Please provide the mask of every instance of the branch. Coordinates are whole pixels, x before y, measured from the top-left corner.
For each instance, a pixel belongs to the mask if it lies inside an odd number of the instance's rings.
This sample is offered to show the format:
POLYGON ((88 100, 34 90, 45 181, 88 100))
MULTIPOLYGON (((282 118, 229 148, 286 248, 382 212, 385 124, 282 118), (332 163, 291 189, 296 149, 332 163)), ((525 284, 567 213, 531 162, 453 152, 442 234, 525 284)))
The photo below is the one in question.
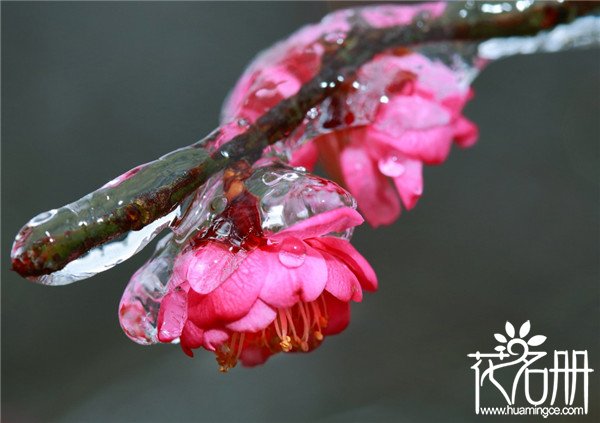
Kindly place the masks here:
POLYGON ((433 42, 452 41, 477 41, 491 38, 532 35, 560 24, 567 23, 580 16, 598 11, 598 4, 589 2, 540 3, 520 11, 514 5, 508 13, 485 13, 480 10, 471 11, 467 16, 458 14, 459 9, 469 9, 465 2, 451 4, 444 15, 436 19, 418 18, 409 26, 376 28, 361 24, 355 25, 341 46, 327 46, 328 50, 323 57, 320 72, 294 95, 282 101, 262 116, 242 134, 238 135, 210 154, 210 142, 222 135, 219 129, 202 141, 171 153, 155 161, 134 169, 111 183, 73 203, 33 219, 18 234, 12 251, 13 269, 24 277, 35 278, 57 271, 92 249, 132 231, 138 230, 172 211, 186 198, 199 188, 209 177, 241 160, 253 163, 260 158, 265 147, 283 139, 302 123, 308 111, 336 92, 340 88, 336 77, 341 76, 345 79, 352 77, 360 66, 387 49, 433 42))

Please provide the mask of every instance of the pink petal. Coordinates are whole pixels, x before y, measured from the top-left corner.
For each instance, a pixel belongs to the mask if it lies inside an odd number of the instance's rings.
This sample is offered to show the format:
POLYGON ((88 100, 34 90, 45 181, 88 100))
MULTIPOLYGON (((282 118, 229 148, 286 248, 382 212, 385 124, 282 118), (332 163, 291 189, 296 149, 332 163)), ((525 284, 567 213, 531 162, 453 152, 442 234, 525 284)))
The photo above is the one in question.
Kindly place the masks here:
POLYGON ((443 100, 448 97, 457 95, 464 96, 469 91, 464 88, 460 82, 457 74, 444 64, 438 61, 433 61, 422 55, 416 53, 398 57, 390 56, 387 60, 394 63, 394 66, 405 72, 410 72, 417 75, 417 81, 416 92, 436 100, 443 100))
POLYGON ((300 81, 283 65, 277 65, 261 69, 249 90, 244 98, 240 114, 253 122, 262 115, 282 100, 295 94, 299 89, 301 85, 300 81))
POLYGON ((363 289, 369 291, 373 291, 377 290, 378 283, 376 274, 365 258, 353 247, 349 241, 334 237, 320 237, 322 238, 310 240, 309 243, 315 248, 321 251, 325 251, 330 254, 335 256, 347 265, 357 277, 363 289))
POLYGON ((160 342, 170 342, 177 338, 181 335, 184 325, 187 319, 187 293, 179 287, 164 296, 161 303, 158 318, 158 338, 160 342))
POLYGON ((415 206, 423 191, 422 164, 420 160, 404 159, 403 163, 405 170, 400 176, 393 178, 395 184, 403 203, 407 210, 411 209, 415 206))
POLYGON ((182 285, 185 282, 187 282, 187 270, 190 264, 193 259, 194 254, 191 250, 177 256, 174 261, 173 268, 168 284, 168 290, 174 290, 178 286, 182 285))
POLYGON ((442 2, 433 2, 424 4, 410 5, 397 4, 389 5, 378 5, 370 7, 366 7, 361 10, 361 16, 372 26, 379 28, 392 26, 409 25, 417 14, 425 12, 434 17, 440 16, 446 8, 446 4, 442 2))
POLYGON ((473 123, 467 119, 463 117, 459 117, 454 125, 454 140, 459 147, 465 148, 470 147, 476 143, 479 134, 478 127, 473 123))
POLYGON ((315 143, 312 140, 307 142, 298 149, 293 152, 290 162, 289 161, 290 166, 296 167, 301 166, 309 170, 313 169, 318 159, 318 149, 315 143))
POLYGON ((362 290, 357 278, 351 270, 338 258, 322 250, 321 253, 325 259, 327 266, 327 282, 325 288, 327 291, 340 300, 347 302, 351 300, 351 299, 358 302, 362 300, 362 290))
POLYGON ((342 232, 348 229, 361 224, 364 221, 361 215, 355 210, 349 207, 342 207, 318 214, 293 225, 279 232, 269 236, 269 239, 273 241, 282 241, 284 238, 292 236, 299 239, 305 239, 317 237, 326 234, 334 232, 342 232))
POLYGON ((229 121, 237 117, 241 112, 243 104, 256 76, 255 72, 246 72, 241 77, 234 88, 229 94, 224 104, 221 114, 221 121, 229 121))
POLYGON ((187 321, 183 329, 180 339, 180 345, 182 349, 188 356, 193 357, 192 349, 196 349, 203 345, 204 339, 204 332, 190 321, 187 321))
MULTIPOLYGON (((371 128, 367 129, 369 138, 374 142, 373 147, 381 146, 374 151, 384 150, 386 146, 393 151, 392 155, 398 156, 399 155, 411 157, 422 161, 428 164, 439 164, 446 160, 450 152, 451 147, 454 134, 454 126, 441 126, 427 129, 411 130, 406 130, 399 137, 394 137, 371 128)), ((388 174, 380 165, 380 171, 388 176, 393 177, 398 175, 388 174)), ((389 157, 383 156, 379 160, 387 160, 389 157)))
POLYGON ((267 270, 264 265, 260 254, 256 254, 260 250, 255 250, 246 256, 237 269, 218 288, 206 295, 199 294, 191 289, 188 299, 189 305, 188 316, 198 327, 208 328, 221 323, 228 323, 242 318, 250 309, 256 300, 263 284, 264 274, 267 270))
POLYGON ((245 316, 238 320, 231 323, 226 326, 230 330, 238 332, 257 332, 267 327, 275 318, 277 314, 274 310, 262 301, 259 298, 245 316))
POLYGON ((192 289, 198 293, 203 294, 208 294, 218 287, 222 282, 228 278, 235 269, 232 265, 234 258, 234 254, 230 252, 227 246, 223 244, 215 242, 209 242, 193 252, 193 256, 188 262, 186 277, 192 289))
POLYGON ((419 159, 431 164, 441 163, 446 159, 450 151, 454 130, 451 120, 451 116, 447 109, 432 101, 416 96, 398 96, 396 99, 387 104, 378 115, 375 124, 367 129, 367 138, 389 146, 402 153, 419 159))
POLYGON ((373 126, 375 129, 392 137, 400 137, 406 129, 425 129, 438 126, 443 126, 450 123, 451 116, 447 109, 433 100, 426 99, 419 96, 414 95, 412 96, 393 96, 387 104, 382 104, 380 108, 373 126))
POLYGON ((272 246, 267 249, 255 250, 255 254, 261 256, 263 268, 260 274, 265 280, 260 293, 260 298, 271 306, 282 308, 290 307, 301 300, 307 302, 314 301, 324 290, 327 278, 327 269, 324 259, 318 251, 306 244, 302 243, 305 249, 305 254, 302 264, 296 267, 290 267, 283 264, 279 256, 280 250, 279 246, 272 246))
POLYGON ((400 204, 396 193, 388 178, 379 172, 374 161, 369 157, 363 148, 356 146, 348 146, 342 152, 340 158, 344 180, 348 189, 356 199, 360 209, 369 223, 374 227, 390 224, 397 219, 400 214, 400 204))
POLYGON ((330 295, 325 295, 325 299, 327 306, 328 322, 327 326, 323 330, 323 335, 334 335, 340 333, 348 326, 350 319, 350 306, 348 302, 341 301, 330 295))
POLYGON ((267 360, 272 354, 268 348, 255 346, 245 346, 240 355, 240 360, 243 366, 248 367, 253 367, 259 365, 264 364, 267 360))
POLYGON ((443 99, 441 103, 450 113, 453 120, 457 119, 460 115, 467 101, 473 97, 473 92, 470 88, 467 92, 459 94, 452 95, 443 99))
POLYGON ((208 350, 213 351, 229 339, 228 333, 222 330, 218 329, 213 329, 205 332, 204 333, 203 346, 208 350))

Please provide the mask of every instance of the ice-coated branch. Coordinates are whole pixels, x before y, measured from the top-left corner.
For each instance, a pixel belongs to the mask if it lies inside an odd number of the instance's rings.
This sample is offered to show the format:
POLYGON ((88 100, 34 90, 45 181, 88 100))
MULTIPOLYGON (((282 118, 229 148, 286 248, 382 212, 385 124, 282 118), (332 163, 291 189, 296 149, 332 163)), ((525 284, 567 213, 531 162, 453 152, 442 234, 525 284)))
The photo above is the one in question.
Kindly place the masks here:
POLYGON ((342 44, 322 42, 326 49, 319 73, 302 86, 297 93, 283 100, 262 116, 244 132, 228 140, 226 132, 218 129, 202 141, 168 154, 157 160, 130 171, 92 193, 75 202, 32 219, 17 235, 12 253, 13 269, 26 278, 37 279, 62 269, 69 263, 97 247, 124 236, 131 231, 137 231, 176 211, 181 203, 207 181, 209 177, 241 160, 252 163, 260 158, 265 148, 285 138, 304 121, 307 112, 340 89, 339 79, 352 77, 358 68, 379 53, 392 48, 409 47, 430 43, 449 41, 478 41, 495 38, 533 35, 561 24, 568 23, 581 16, 598 12, 598 4, 591 2, 576 2, 534 3, 522 1, 491 4, 468 1, 451 3, 442 16, 435 18, 422 13, 411 25, 376 28, 357 18, 342 44), (215 139, 221 147, 217 149, 213 147, 215 139))

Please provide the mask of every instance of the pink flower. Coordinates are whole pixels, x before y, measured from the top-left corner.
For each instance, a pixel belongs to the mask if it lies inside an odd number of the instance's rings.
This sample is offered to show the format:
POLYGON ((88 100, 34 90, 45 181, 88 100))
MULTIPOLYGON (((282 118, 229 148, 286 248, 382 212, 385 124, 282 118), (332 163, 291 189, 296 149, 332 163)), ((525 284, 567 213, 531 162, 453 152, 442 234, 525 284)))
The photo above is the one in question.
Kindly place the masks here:
MULTIPOLYGON (((398 50, 379 55, 360 69, 355 81, 346 81, 337 100, 332 102, 326 112, 333 116, 323 127, 333 131, 317 137, 298 149, 291 158, 290 165, 312 169, 319 156, 330 175, 338 182, 346 187, 357 200, 360 210, 372 226, 391 224, 400 215, 402 203, 406 209, 413 209, 423 192, 422 166, 439 164, 446 160, 454 141, 461 147, 468 147, 477 140, 477 127, 461 115, 465 103, 472 97, 472 92, 451 69, 418 53, 412 53, 407 50, 398 50), (355 120, 358 114, 364 115, 361 121, 355 120)), ((305 28, 257 59, 239 81, 223 110, 224 122, 240 117, 252 122, 283 99, 295 94, 306 81, 317 72, 324 49, 323 41, 336 34, 340 40, 349 28, 347 23, 348 11, 341 11, 333 14, 321 23, 305 28)), ((427 3, 418 5, 392 5, 363 8, 360 13, 369 24, 378 27, 409 24, 418 14, 427 14, 434 17, 442 14, 446 7, 444 3, 427 3)))
MULTIPOLYGON (((369 223, 374 226, 389 224, 400 216, 401 202, 406 209, 413 209, 423 192, 422 164, 432 165, 439 164, 447 159, 453 142, 462 147, 469 147, 476 141, 478 133, 476 126, 464 117, 461 112, 467 100, 471 98, 473 91, 462 87, 458 78, 451 70, 441 63, 432 61, 419 54, 410 54, 405 56, 380 55, 360 70, 358 76, 359 83, 366 84, 382 73, 395 76, 386 84, 371 124, 330 132, 315 139, 312 145, 303 147, 293 161, 293 165, 303 165, 310 168, 319 152, 327 170, 345 186, 357 200, 360 209, 369 223)), ((360 93, 348 93, 349 102, 360 101, 360 93)))
POLYGON ((232 367, 239 361, 250 366, 262 363, 275 353, 292 351, 307 352, 319 346, 324 336, 340 333, 349 323, 349 302, 362 300, 362 289, 373 291, 377 289, 377 279, 370 265, 346 240, 328 234, 340 233, 361 223, 363 219, 354 209, 344 207, 316 215, 279 232, 264 235, 252 241, 253 248, 247 251, 218 240, 209 239, 180 254, 176 259, 166 295, 161 304, 158 320, 158 339, 162 342, 170 342, 179 339, 182 349, 191 357, 193 349, 201 347, 214 352, 223 372, 232 367))

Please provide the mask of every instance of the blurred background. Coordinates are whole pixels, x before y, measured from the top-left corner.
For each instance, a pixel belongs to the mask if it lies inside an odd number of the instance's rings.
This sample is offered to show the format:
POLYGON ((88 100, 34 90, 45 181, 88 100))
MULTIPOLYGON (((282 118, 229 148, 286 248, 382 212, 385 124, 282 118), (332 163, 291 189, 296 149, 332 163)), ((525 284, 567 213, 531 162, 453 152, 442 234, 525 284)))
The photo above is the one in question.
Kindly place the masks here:
MULTIPOLYGON (((199 352, 192 361, 175 346, 142 347, 131 342, 121 331, 117 317, 118 302, 128 278, 148 258, 153 246, 116 268, 80 283, 54 288, 31 284, 10 271, 9 253, 14 235, 25 222, 40 212, 71 202, 130 168, 200 139, 217 125, 221 103, 253 55, 305 24, 316 21, 340 3, 2 3, 2 417, 5 422, 266 422, 283 421, 354 422, 466 422, 490 419, 474 415, 474 380, 468 353, 491 350, 496 344, 491 334, 502 331, 507 319, 518 325, 530 319, 533 332, 548 336, 545 348, 588 350, 592 369, 589 416, 556 418, 552 421, 598 422, 600 357, 599 338, 599 148, 600 50, 512 58, 492 64, 474 83, 476 98, 467 106, 466 115, 480 125, 480 141, 472 150, 454 150, 446 165, 425 169, 426 190, 417 207, 392 226, 375 230, 363 226, 356 231, 353 244, 368 258, 380 277, 380 291, 354 306, 350 328, 309 355, 276 355, 263 368, 237 368, 226 375, 219 374, 213 354, 199 352)), ((541 421, 541 417, 513 417, 494 421, 541 421)))

